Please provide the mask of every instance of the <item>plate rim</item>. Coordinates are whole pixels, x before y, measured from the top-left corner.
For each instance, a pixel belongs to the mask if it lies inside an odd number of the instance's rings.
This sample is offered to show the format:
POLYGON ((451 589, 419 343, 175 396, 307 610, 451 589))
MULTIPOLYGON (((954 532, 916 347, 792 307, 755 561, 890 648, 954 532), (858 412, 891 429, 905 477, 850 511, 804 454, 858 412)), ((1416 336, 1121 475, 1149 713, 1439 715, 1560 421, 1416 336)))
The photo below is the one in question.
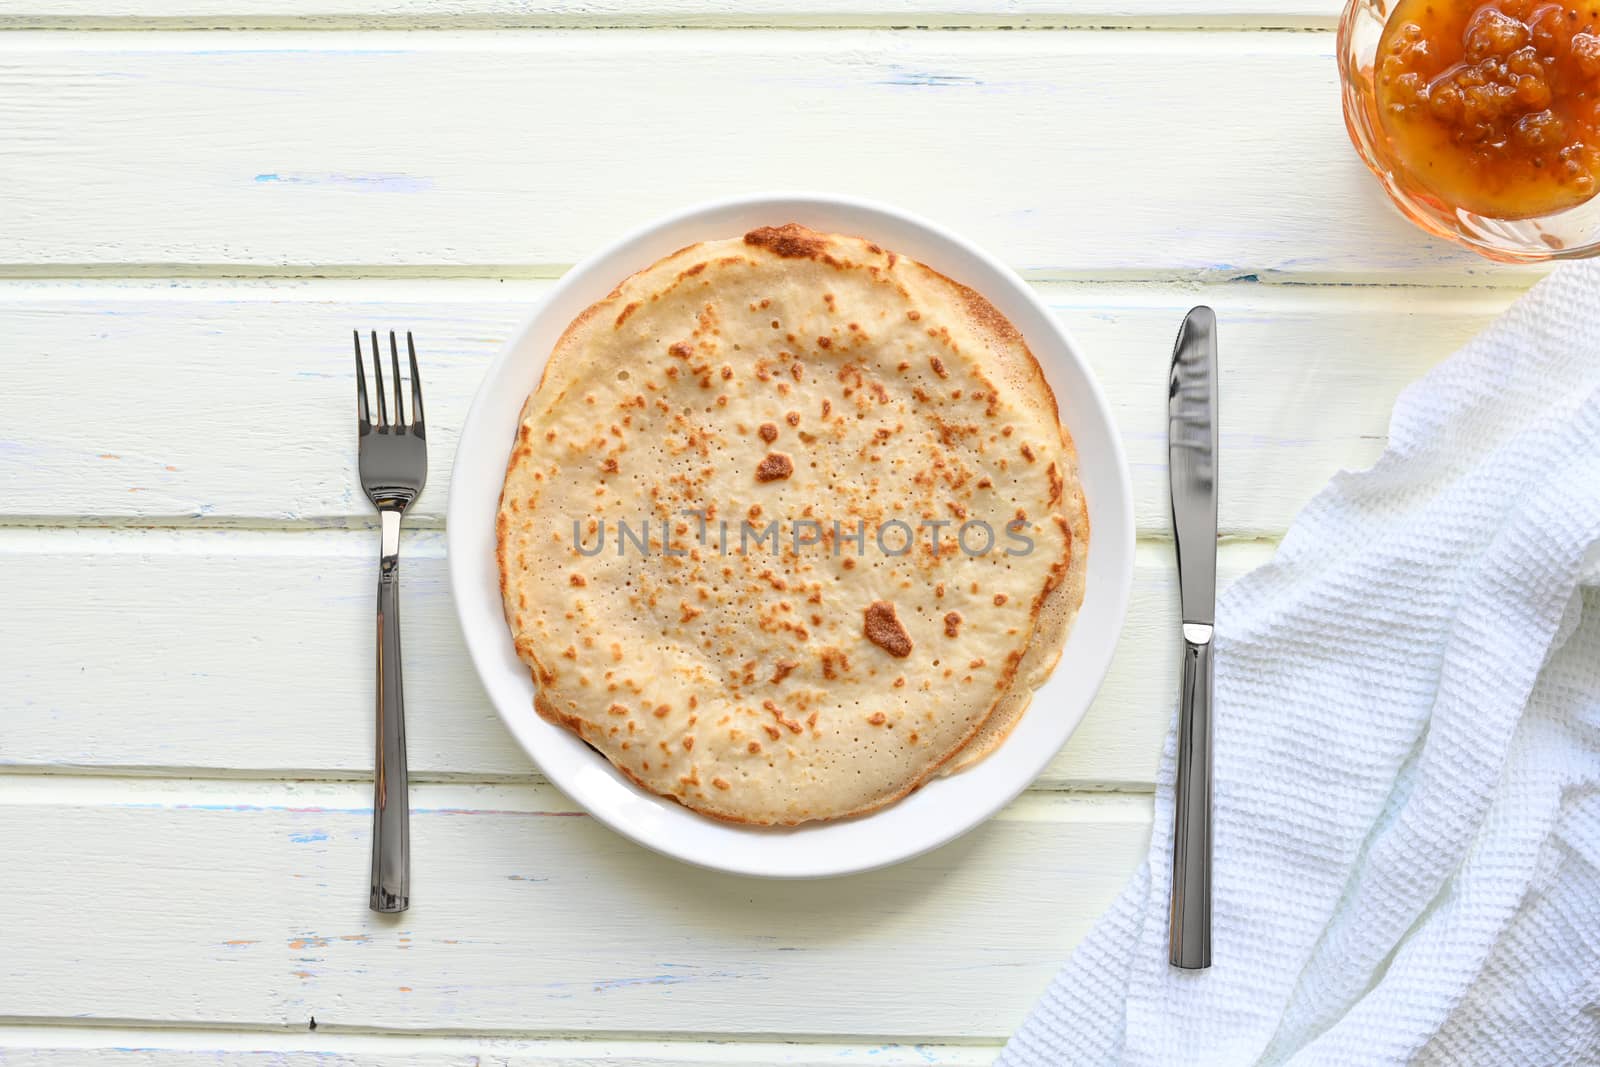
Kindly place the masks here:
MULTIPOLYGON (((1130 600, 1136 538, 1131 477, 1120 435, 1100 383, 1070 332, 1016 272, 971 242, 935 222, 890 205, 853 196, 808 191, 755 193, 700 202, 637 227, 574 264, 524 317, 485 369, 459 431, 446 505, 446 553, 451 594, 469 659, 499 719, 551 784, 604 826, 651 850, 700 867, 746 876, 801 879, 861 873, 914 858, 954 840, 987 821, 1027 789, 1077 730, 1108 673, 1130 600), (498 569, 492 549, 487 553, 496 591, 491 606, 500 648, 486 648, 480 559, 483 527, 493 545, 494 509, 475 517, 481 495, 468 499, 457 488, 484 481, 479 463, 489 455, 500 456, 492 482, 497 502, 506 458, 514 444, 515 417, 500 446, 487 439, 490 407, 511 404, 497 388, 549 318, 558 336, 582 307, 602 298, 626 277, 686 243, 666 236, 689 226, 705 226, 700 240, 720 239, 734 217, 760 211, 767 225, 842 215, 877 221, 890 228, 915 233, 989 273, 997 286, 973 285, 1019 326, 1062 408, 1061 372, 1051 365, 1065 358, 1078 378, 1070 402, 1082 409, 1078 428, 1063 419, 1084 463, 1079 431, 1083 416, 1099 419, 1105 432, 1095 472, 1112 483, 1085 494, 1093 521, 1085 603, 1095 594, 1100 633, 1077 641, 1085 617, 1081 609, 1060 661, 1010 738, 975 767, 929 782, 908 796, 864 816, 784 828, 754 827, 714 820, 634 785, 573 734, 538 717, 529 695, 508 708, 502 670, 508 650, 530 695, 533 683, 512 649, 498 592, 498 569), (1082 682, 1064 725, 1051 732, 1046 744, 1019 757, 1014 742, 1039 705, 1039 694, 1067 663, 1070 649, 1082 682), (814 839, 798 850, 810 859, 774 863, 771 839, 814 839), (938 801, 975 793, 953 819, 921 820, 924 810, 949 815, 938 801), (898 830, 880 851, 860 847, 882 835, 874 829, 898 830), (996 772, 1008 747, 1013 748, 1010 776, 996 772), (893 824, 937 822, 915 835, 893 824), (669 832, 688 818, 687 841, 669 832), (1041 339, 1051 341, 1051 359, 1039 359, 1041 339), (586 291, 570 316, 559 309, 586 291), (1018 300, 1032 322, 1016 323, 1018 300), (614 262, 644 258, 633 267, 614 262), (632 797, 616 794, 619 783, 632 797)), ((901 252, 908 242, 864 232, 866 237, 901 252)), ((928 264, 969 284, 946 262, 928 264)), ((549 354, 545 351, 531 372, 535 385, 549 354)), ((903 252, 923 262, 940 256, 903 252)), ((519 414, 526 392, 513 401, 519 414)))

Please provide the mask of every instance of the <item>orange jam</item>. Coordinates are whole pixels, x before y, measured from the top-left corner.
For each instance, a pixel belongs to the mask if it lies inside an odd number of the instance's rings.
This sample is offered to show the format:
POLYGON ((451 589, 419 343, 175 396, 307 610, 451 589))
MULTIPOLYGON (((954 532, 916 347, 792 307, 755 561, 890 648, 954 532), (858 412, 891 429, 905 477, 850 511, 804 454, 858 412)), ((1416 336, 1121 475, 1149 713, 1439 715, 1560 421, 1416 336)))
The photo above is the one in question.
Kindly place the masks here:
POLYGON ((1559 3, 1537 0, 1398 0, 1380 40, 1375 73, 1376 101, 1382 127, 1396 159, 1422 187, 1450 205, 1490 218, 1522 219, 1546 215, 1583 202, 1596 194, 1600 169, 1600 0, 1559 3))

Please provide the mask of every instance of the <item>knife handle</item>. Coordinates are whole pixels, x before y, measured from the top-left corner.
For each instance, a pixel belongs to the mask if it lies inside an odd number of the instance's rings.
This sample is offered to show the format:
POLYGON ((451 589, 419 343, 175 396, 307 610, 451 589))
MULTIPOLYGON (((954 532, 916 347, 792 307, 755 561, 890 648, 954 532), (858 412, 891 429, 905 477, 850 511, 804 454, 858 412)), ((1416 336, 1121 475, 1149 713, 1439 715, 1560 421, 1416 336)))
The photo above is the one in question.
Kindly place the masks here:
POLYGON ((1181 969, 1203 969, 1211 966, 1211 878, 1212 856, 1211 827, 1212 789, 1211 732, 1213 677, 1212 626, 1185 623, 1181 698, 1178 723, 1174 842, 1169 924, 1170 963, 1181 969))

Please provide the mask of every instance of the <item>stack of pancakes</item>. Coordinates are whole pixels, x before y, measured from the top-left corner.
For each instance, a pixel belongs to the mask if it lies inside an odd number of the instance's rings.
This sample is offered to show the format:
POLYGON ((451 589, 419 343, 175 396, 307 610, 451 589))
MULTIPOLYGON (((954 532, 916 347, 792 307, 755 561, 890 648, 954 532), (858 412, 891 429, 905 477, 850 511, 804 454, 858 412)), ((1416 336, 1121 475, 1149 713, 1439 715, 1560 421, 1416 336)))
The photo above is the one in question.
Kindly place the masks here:
POLYGON ((978 761, 1002 742, 1056 662, 1082 598, 1089 529, 1072 443, 1059 424, 1053 394, 1019 332, 984 297, 922 265, 857 237, 818 233, 792 223, 687 247, 629 278, 569 326, 523 411, 500 502, 497 531, 504 607, 518 654, 534 673, 537 713, 574 731, 640 786, 721 820, 784 825, 863 814, 900 798, 933 776, 978 761))

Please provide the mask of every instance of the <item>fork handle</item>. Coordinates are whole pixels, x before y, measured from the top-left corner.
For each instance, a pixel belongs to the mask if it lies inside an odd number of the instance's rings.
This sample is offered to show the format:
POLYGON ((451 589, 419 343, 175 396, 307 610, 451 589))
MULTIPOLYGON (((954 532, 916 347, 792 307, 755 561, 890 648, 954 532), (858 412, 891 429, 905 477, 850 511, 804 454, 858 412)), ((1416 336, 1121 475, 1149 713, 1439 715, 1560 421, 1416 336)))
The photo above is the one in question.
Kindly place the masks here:
POLYGON ((372 833, 370 908, 377 913, 405 912, 409 904, 409 806, 401 663, 398 554, 401 511, 384 509, 380 513, 382 544, 377 604, 376 723, 374 817, 372 833))

